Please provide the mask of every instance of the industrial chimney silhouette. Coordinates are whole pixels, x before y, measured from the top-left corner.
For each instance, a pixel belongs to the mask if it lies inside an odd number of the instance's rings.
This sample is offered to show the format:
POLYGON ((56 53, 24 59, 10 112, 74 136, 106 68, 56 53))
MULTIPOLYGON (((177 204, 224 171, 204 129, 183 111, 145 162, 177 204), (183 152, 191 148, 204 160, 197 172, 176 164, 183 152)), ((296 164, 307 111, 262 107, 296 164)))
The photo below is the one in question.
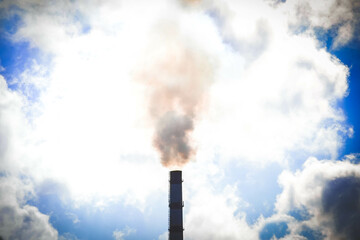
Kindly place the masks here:
POLYGON ((184 206, 182 198, 182 173, 179 169, 174 171, 170 171, 170 178, 169 201, 169 240, 183 240, 183 206, 184 206))

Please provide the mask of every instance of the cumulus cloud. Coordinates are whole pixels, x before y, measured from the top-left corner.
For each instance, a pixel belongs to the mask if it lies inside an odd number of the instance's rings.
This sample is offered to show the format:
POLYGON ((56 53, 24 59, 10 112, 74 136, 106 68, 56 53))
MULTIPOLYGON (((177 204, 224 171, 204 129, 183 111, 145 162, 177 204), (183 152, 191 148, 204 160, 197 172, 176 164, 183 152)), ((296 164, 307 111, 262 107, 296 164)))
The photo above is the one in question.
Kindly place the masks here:
POLYGON ((49 222, 49 216, 43 214, 35 207, 26 204, 26 200, 34 196, 33 186, 31 180, 25 177, 20 178, 16 177, 22 174, 28 174, 29 170, 28 159, 23 155, 26 151, 27 147, 26 141, 29 141, 27 134, 29 133, 29 124, 25 116, 26 111, 25 96, 15 91, 9 89, 4 78, 0 74, 0 159, 1 163, 0 172, 0 236, 4 239, 57 239, 57 231, 53 228, 49 222))
MULTIPOLYGON (((167 170, 160 166, 159 157, 165 166, 183 164, 192 158, 197 159, 184 169, 200 179, 208 177, 198 174, 199 169, 213 177, 211 181, 195 181, 188 199, 189 209, 185 216, 185 235, 190 239, 257 239, 261 230, 268 224, 287 222, 291 237, 302 239, 301 228, 314 223, 322 233, 328 236, 343 236, 349 230, 339 223, 342 200, 335 198, 334 203, 322 200, 324 195, 333 196, 345 182, 351 185, 344 193, 357 190, 357 165, 349 162, 321 161, 311 158, 304 164, 304 169, 294 173, 284 171, 278 180, 284 190, 277 199, 276 211, 286 217, 260 220, 251 227, 237 205, 243 204, 235 183, 226 183, 221 190, 208 186, 225 179, 219 172, 228 161, 241 162, 262 168, 272 161, 286 166, 298 158, 293 152, 301 152, 303 156, 324 155, 331 159, 336 159, 346 137, 352 134, 353 128, 345 124, 345 115, 337 105, 348 93, 348 68, 321 46, 312 31, 319 28, 335 32, 333 47, 340 47, 352 39, 356 19, 354 12, 355 1, 328 1, 321 7, 314 1, 288 1, 274 5, 261 1, 163 1, 132 3, 128 1, 59 1, 50 4, 45 1, 5 1, 0 6, 10 11, 2 11, 2 18, 17 14, 21 21, 16 32, 7 36, 14 42, 24 41, 52 58, 50 63, 38 62, 18 77, 19 83, 32 84, 41 91, 36 101, 29 100, 32 91, 9 90, 4 79, 0 77, 0 150, 1 170, 21 172, 32 177, 37 184, 50 178, 67 185, 74 197, 83 200, 99 194, 105 199, 126 195, 126 201, 143 209, 149 196, 156 191, 166 191, 167 170), (289 210, 304 207, 311 215, 300 227, 296 220, 288 215, 289 210), (310 31, 298 31, 300 26, 306 26, 310 31), (153 147, 161 151, 160 158, 153 147)), ((22 219, 29 215, 47 227, 42 233, 55 236, 48 223, 48 218, 32 206, 16 205, 12 213, 22 219)), ((115 230, 113 236, 122 239, 127 234, 125 230, 115 230)))
POLYGON ((0 141, 1 139, 0 151, 1 171, 8 170, 6 171, 11 171, 15 170, 14 167, 17 167, 22 150, 17 151, 17 146, 23 146, 23 136, 26 135, 26 126, 27 122, 25 118, 23 110, 24 104, 24 100, 21 94, 18 93, 9 89, 5 80, 3 76, 0 75, 0 141))
POLYGON ((309 27, 311 31, 319 28, 324 30, 333 32, 333 38, 332 47, 337 48, 347 44, 354 36, 354 31, 357 26, 358 28, 359 20, 359 3, 355 0, 340 0, 342 1, 333 0, 331 1, 322 2, 314 1, 287 1, 285 5, 296 13, 290 17, 290 25, 296 28, 309 27))
MULTIPOLYGON (((22 111, 21 106, 16 108, 20 114, 30 113, 31 127, 21 123, 17 126, 11 127, 17 122, 8 120, 4 125, 2 131, 19 131, 22 135, 20 140, 28 140, 29 147, 19 169, 31 169, 31 175, 40 182, 44 179, 51 178, 64 182, 63 173, 67 172, 67 179, 73 193, 85 195, 97 188, 111 195, 116 195, 134 191, 141 195, 162 185, 161 174, 154 178, 149 169, 155 166, 157 174, 162 171, 153 155, 150 133, 138 110, 143 108, 142 97, 135 85, 131 85, 129 73, 132 68, 130 63, 135 59, 137 47, 133 39, 142 39, 144 27, 134 31, 131 21, 124 27, 128 29, 123 33, 109 31, 104 21, 92 26, 92 31, 87 35, 82 33, 80 24, 86 19, 90 22, 96 21, 92 18, 106 18, 110 16, 109 11, 114 11, 121 16, 126 13, 115 3, 109 3, 97 14, 89 14, 95 9, 83 7, 83 2, 64 2, 53 5, 39 1, 20 2, 14 13, 21 17, 21 24, 16 34, 12 36, 12 40, 32 42, 32 47, 40 49, 41 53, 52 54, 52 63, 39 66, 49 70, 45 84, 37 84, 40 94, 35 102, 25 98, 19 103, 28 107, 27 112, 22 111), (135 183, 139 181, 138 173, 149 174, 149 179, 158 179, 160 184, 150 183, 153 187, 141 189, 135 183), (119 182, 129 182, 118 177, 127 179, 132 175, 134 186, 113 187, 119 182), (77 175, 86 167, 87 171, 81 180, 77 175), (107 184, 99 184, 98 180, 107 182, 107 184), (76 13, 68 8, 81 10, 76 13), (129 169, 133 169, 133 173, 129 175, 129 169), (138 167, 139 162, 144 163, 138 167), (149 165, 141 170, 145 165, 149 165), (72 27, 76 28, 73 32, 72 27), (104 59, 107 63, 103 64, 104 59)), ((18 77, 20 83, 35 83, 34 72, 28 69, 18 77)), ((17 143, 16 151, 9 153, 12 157, 24 149, 17 143)), ((131 10, 131 5, 126 9, 130 12, 138 11, 138 8, 131 10)), ((13 5, 4 0, 1 6, 13 5)), ((19 96, 20 90, 9 95, 19 96)))
MULTIPOLYGON (((197 152, 217 149, 225 159, 241 159, 251 162, 265 162, 274 161, 286 163, 291 153, 300 150, 312 154, 324 154, 335 158, 349 128, 343 124, 344 118, 342 111, 336 107, 336 102, 346 96, 348 68, 323 49, 319 49, 317 40, 306 34, 293 35, 288 33, 287 16, 280 8, 273 8, 260 1, 249 5, 242 2, 235 3, 231 1, 217 4, 205 1, 197 3, 198 7, 184 7, 159 0, 157 4, 136 6, 130 3, 116 4, 112 2, 100 5, 99 10, 90 3, 86 8, 83 2, 70 2, 54 7, 40 1, 40 6, 25 2, 17 4, 25 11, 18 12, 23 22, 13 38, 31 42, 44 53, 52 53, 52 60, 47 77, 48 84, 40 85, 43 90, 38 99, 31 138, 36 140, 36 146, 33 150, 41 163, 38 176, 49 174, 57 178, 67 179, 80 192, 94 188, 83 188, 77 178, 78 170, 87 165, 84 182, 93 182, 93 174, 105 175, 101 179, 109 179, 105 173, 112 172, 115 166, 124 164, 122 158, 148 159, 149 165, 156 161, 153 146, 163 150, 162 159, 178 159, 186 161, 197 152), (85 33, 80 27, 86 23, 91 26, 85 33), (148 108, 155 121, 148 121, 148 108), (139 84, 139 78, 144 80, 146 84, 139 84), (256 44, 252 47, 241 42, 256 44), (72 7, 80 11, 66 10, 72 7), (97 159, 103 159, 99 165, 97 159), (260 144, 262 151, 257 151, 260 144)), ((18 81, 33 81, 27 74, 18 81)))
POLYGON ((257 1, 245 4, 240 2, 228 1, 220 2, 204 1, 204 6, 213 18, 219 28, 220 33, 222 36, 224 43, 228 44, 235 51, 241 55, 250 63, 260 57, 262 53, 267 50, 271 40, 271 28, 268 24, 268 19, 259 15, 258 12, 262 12, 262 14, 268 14, 269 8, 267 5, 257 1), (255 6, 259 7, 256 9, 253 7, 255 6))
POLYGON ((360 231, 358 227, 360 223, 360 176, 347 176, 337 178, 328 182, 324 188, 322 195, 322 211, 325 217, 333 220, 332 224, 333 226, 335 238, 354 239, 360 239, 360 231))
MULTIPOLYGON (((343 123, 344 119, 342 111, 336 107, 336 102, 347 94, 347 84, 348 68, 324 49, 318 48, 318 41, 310 34, 305 33, 299 34, 289 33, 287 23, 287 15, 279 8, 274 9, 264 4, 256 3, 256 7, 252 5, 241 6, 229 2, 231 19, 214 17, 214 22, 224 21, 235 26, 238 33, 230 33, 234 36, 240 35, 245 38, 251 36, 250 29, 256 30, 259 22, 271 33, 264 49, 251 60, 245 54, 232 51, 230 55, 223 58, 229 61, 222 63, 217 76, 220 81, 216 81, 212 89, 213 111, 205 120, 211 119, 217 121, 218 125, 213 122, 207 122, 207 127, 211 126, 213 136, 216 136, 216 143, 212 143, 207 131, 203 141, 208 145, 214 144, 229 158, 235 158, 240 157, 244 160, 256 161, 261 159, 262 162, 277 161, 281 162, 294 151, 301 150, 311 154, 317 154, 321 153, 336 158, 337 151, 342 143, 342 138, 350 129, 343 123), (262 146, 262 151, 258 151, 258 146, 262 146)), ((223 42, 228 47, 226 36, 222 34, 223 42)), ((222 8, 214 6, 216 11, 223 12, 222 8)), ((220 32, 227 28, 220 25, 220 32)), ((256 53, 255 49, 249 52, 256 53)))
POLYGON ((0 236, 4 239, 53 239, 57 239, 58 235, 57 231, 53 228, 49 222, 49 216, 41 213, 39 211, 36 207, 25 204, 27 196, 33 194, 32 187, 30 183, 23 182, 14 177, 2 176, 0 180, 0 236))
POLYGON ((258 235, 256 226, 249 226, 244 215, 237 213, 238 208, 241 203, 241 199, 238 198, 234 192, 235 188, 227 185, 223 192, 217 193, 212 192, 210 189, 205 187, 195 192, 186 203, 188 207, 189 211, 185 216, 186 221, 184 226, 185 230, 184 236, 189 239, 258 239, 258 235))
POLYGON ((299 222, 293 225, 293 231, 298 234, 305 228, 309 228, 321 232, 322 235, 330 239, 357 239, 360 233, 357 227, 359 223, 359 185, 360 169, 359 164, 355 164, 348 161, 340 161, 318 160, 315 158, 310 158, 305 162, 302 170, 298 170, 294 173, 284 171, 279 178, 279 183, 283 187, 283 191, 278 197, 276 204, 276 208, 279 213, 286 214, 290 213, 295 209, 299 209, 303 216, 298 217, 299 222))

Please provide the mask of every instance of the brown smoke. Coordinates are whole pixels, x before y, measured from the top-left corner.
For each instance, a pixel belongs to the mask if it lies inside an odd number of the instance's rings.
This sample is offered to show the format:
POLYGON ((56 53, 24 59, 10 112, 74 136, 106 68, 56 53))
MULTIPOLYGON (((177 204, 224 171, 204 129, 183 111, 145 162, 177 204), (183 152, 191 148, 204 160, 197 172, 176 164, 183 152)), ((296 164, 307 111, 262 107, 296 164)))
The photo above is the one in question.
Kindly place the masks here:
POLYGON ((191 143, 191 133, 195 126, 194 120, 202 110, 208 89, 213 77, 213 65, 207 55, 198 48, 192 45, 188 39, 182 38, 175 25, 169 24, 170 25, 160 27, 150 45, 149 50, 144 58, 143 67, 136 73, 136 78, 146 84, 148 92, 149 102, 149 113, 154 124, 154 129, 153 145, 159 152, 161 156, 161 161, 164 166, 182 166, 187 163, 196 152, 191 143))
POLYGON ((179 115, 175 112, 168 112, 158 120, 158 121, 154 138, 154 145, 160 152, 163 165, 167 166, 176 165, 180 166, 186 163, 192 154, 194 154, 194 151, 188 142, 188 133, 193 130, 193 120, 185 115, 179 115))

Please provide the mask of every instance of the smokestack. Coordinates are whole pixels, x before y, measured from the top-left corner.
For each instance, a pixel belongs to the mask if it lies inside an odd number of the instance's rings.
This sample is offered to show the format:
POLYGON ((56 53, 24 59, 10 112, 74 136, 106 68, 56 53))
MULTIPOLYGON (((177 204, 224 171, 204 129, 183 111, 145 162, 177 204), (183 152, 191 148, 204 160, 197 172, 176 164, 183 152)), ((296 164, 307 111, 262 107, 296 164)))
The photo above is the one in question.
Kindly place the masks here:
POLYGON ((182 198, 182 171, 178 170, 170 171, 170 179, 169 202, 169 240, 183 240, 183 213, 182 209, 184 205, 182 198))

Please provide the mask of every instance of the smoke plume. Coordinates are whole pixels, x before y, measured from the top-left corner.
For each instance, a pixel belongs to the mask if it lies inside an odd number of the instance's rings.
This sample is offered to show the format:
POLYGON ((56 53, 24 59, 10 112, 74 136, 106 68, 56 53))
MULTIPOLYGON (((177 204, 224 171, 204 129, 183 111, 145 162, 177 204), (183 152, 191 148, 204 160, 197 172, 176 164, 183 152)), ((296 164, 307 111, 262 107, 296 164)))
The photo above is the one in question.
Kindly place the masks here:
POLYGON ((213 65, 210 58, 198 47, 189 39, 182 37, 175 25, 169 24, 170 25, 160 27, 156 33, 144 60, 143 66, 136 76, 147 86, 149 103, 148 106, 149 114, 153 122, 154 129, 153 144, 160 154, 162 164, 167 167, 174 166, 183 166, 195 155, 196 151, 191 140, 191 134, 194 129, 196 118, 202 110, 204 105, 208 89, 212 81, 213 75, 213 65))

